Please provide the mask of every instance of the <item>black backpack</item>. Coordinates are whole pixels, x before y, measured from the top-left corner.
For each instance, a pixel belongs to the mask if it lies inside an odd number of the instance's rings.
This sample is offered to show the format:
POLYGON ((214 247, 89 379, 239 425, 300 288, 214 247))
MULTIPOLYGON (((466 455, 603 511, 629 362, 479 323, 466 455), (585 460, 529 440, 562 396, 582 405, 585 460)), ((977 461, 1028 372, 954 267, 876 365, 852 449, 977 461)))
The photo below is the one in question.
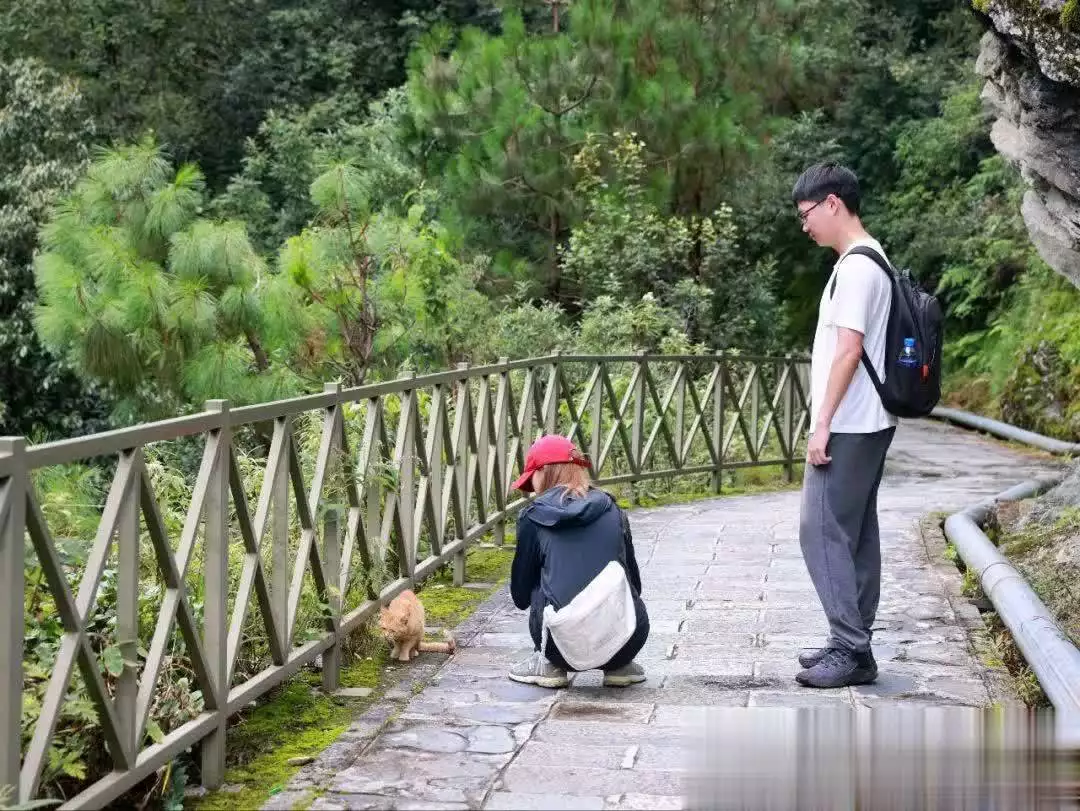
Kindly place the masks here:
MULTIPOLYGON (((943 313, 936 297, 922 290, 908 271, 897 273, 882 256, 870 247, 856 246, 847 255, 858 254, 872 258, 891 280, 892 291, 885 343, 885 381, 880 381, 864 348, 862 362, 887 411, 902 419, 928 416, 940 400, 943 335, 943 313), (914 338, 918 364, 914 367, 902 365, 897 362, 904 349, 904 338, 914 338)), ((835 275, 830 290, 830 300, 836 291, 835 275)))

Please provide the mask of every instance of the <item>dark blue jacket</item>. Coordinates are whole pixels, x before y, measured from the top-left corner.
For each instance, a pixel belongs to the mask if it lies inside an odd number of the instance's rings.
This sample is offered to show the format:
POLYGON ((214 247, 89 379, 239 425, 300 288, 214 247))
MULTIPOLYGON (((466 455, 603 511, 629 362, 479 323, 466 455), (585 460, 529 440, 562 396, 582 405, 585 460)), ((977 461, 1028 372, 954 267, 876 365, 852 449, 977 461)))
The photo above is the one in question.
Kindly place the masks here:
POLYGON ((541 613, 546 605, 551 604, 558 610, 570 602, 611 561, 618 560, 627 572, 639 616, 645 611, 640 599, 641 581, 627 518, 609 493, 591 488, 583 499, 569 495, 564 487, 552 487, 520 511, 517 521, 516 551, 512 565, 510 588, 515 605, 522 610, 532 608, 534 615, 541 613))

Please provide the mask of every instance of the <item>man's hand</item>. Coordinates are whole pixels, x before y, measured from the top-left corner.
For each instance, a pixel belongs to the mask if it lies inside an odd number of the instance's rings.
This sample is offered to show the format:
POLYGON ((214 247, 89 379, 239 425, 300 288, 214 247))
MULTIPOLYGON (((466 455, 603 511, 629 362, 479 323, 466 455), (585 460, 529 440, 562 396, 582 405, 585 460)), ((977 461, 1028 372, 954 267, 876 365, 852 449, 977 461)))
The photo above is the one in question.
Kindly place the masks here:
POLYGON ((826 428, 818 428, 811 437, 808 444, 807 457, 807 462, 816 466, 820 466, 831 462, 831 457, 826 455, 827 447, 830 436, 830 431, 826 428))
POLYGON ((837 330, 837 346, 831 366, 824 398, 820 408, 816 427, 809 442, 807 452, 807 462, 819 467, 832 461, 826 453, 833 416, 844 396, 861 360, 863 334, 851 329, 840 327, 837 330))

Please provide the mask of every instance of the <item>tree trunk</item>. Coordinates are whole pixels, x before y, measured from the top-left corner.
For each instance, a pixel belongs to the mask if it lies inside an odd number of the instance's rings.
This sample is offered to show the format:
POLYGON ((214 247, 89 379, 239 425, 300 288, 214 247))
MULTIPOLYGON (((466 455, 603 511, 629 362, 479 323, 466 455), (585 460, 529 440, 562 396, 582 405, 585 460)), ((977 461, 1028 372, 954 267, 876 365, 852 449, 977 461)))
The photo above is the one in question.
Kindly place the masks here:
POLYGON ((249 330, 245 330, 245 337, 253 354, 255 359, 256 367, 260 373, 268 371, 270 367, 268 356, 255 335, 249 330))
POLYGON ((553 201, 550 222, 550 232, 551 246, 549 288, 550 294, 553 299, 558 300, 561 284, 561 271, 558 256, 558 236, 560 224, 559 213, 553 201))

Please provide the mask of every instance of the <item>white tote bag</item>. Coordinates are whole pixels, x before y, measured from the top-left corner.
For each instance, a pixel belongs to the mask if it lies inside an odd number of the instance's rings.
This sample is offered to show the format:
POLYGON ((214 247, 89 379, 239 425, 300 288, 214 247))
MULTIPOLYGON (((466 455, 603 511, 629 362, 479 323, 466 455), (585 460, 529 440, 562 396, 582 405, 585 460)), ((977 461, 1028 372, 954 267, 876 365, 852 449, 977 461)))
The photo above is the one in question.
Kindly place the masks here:
POLYGON ((632 592, 624 570, 618 561, 612 561, 568 604, 558 611, 550 605, 545 607, 543 617, 543 632, 541 651, 545 650, 547 635, 551 636, 566 662, 578 671, 598 668, 610 660, 628 641, 636 629, 636 615, 632 592))

